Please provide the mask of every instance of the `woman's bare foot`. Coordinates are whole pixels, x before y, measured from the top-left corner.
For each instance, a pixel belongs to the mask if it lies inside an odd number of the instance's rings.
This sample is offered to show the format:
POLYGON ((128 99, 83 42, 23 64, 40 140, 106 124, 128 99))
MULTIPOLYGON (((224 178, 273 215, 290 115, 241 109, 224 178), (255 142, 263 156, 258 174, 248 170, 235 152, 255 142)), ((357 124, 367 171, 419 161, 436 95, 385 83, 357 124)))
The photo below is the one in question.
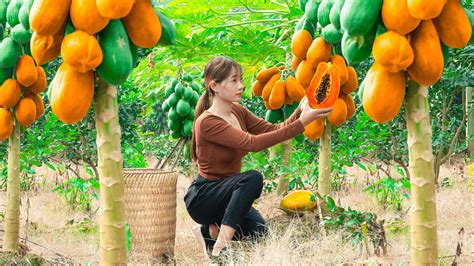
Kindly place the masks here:
POLYGON ((219 229, 216 224, 209 224, 209 233, 212 239, 216 240, 218 237, 219 233, 219 229))

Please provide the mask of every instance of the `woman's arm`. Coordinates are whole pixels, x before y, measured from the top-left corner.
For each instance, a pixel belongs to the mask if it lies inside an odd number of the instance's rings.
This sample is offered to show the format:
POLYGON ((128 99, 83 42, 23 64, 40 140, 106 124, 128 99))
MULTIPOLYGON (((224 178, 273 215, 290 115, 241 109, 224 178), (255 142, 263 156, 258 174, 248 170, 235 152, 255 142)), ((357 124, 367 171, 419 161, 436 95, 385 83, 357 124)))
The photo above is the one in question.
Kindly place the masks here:
POLYGON ((203 119, 199 124, 199 128, 197 134, 202 134, 202 136, 205 140, 219 144, 231 148, 255 152, 292 138, 300 134, 304 131, 304 126, 302 122, 297 119, 285 126, 263 134, 257 135, 250 134, 232 126, 220 117, 210 116, 203 119))
POLYGON ((278 124, 273 124, 261 118, 256 116, 244 107, 240 107, 244 115, 244 120, 246 124, 247 130, 250 133, 256 135, 281 129, 289 125, 295 121, 300 117, 301 112, 301 108, 300 106, 292 113, 292 115, 283 122, 278 124))

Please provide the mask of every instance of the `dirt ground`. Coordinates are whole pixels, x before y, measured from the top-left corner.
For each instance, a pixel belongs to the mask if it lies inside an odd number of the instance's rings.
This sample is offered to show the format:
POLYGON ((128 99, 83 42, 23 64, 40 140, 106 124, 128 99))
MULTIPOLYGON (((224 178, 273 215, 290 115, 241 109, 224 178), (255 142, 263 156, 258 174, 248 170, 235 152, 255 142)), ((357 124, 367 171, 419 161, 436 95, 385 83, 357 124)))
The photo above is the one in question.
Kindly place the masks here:
MULTIPOLYGON (((372 178, 357 168, 350 168, 347 185, 333 195, 336 201, 343 206, 349 206, 353 209, 372 212, 385 221, 388 242, 388 253, 381 257, 376 257, 372 254, 368 255, 361 246, 354 246, 342 240, 337 231, 324 234, 311 215, 300 218, 291 219, 277 209, 279 198, 274 194, 265 194, 257 203, 257 208, 268 221, 271 234, 265 241, 249 247, 236 242, 234 263, 239 264, 257 264, 262 265, 279 264, 338 264, 351 263, 363 264, 369 261, 386 264, 408 264, 410 255, 409 246, 410 237, 409 230, 409 205, 407 200, 401 212, 381 208, 373 197, 362 191, 367 185, 366 181, 372 178), (387 229, 395 226, 396 230, 387 229)), ((21 215, 21 237, 29 239, 26 243, 31 252, 51 263, 98 264, 98 235, 95 225, 98 219, 94 212, 85 213, 81 211, 71 210, 60 196, 51 191, 58 177, 44 169, 43 176, 39 176, 35 190, 29 193, 29 209, 26 192, 22 194, 21 215), (26 217, 29 221, 27 226, 26 217)), ((466 175, 463 160, 455 160, 442 167, 441 180, 447 178, 449 185, 439 188, 437 196, 438 220, 438 236, 440 263, 444 265, 451 264, 459 240, 463 245, 458 261, 459 265, 474 265, 474 193, 471 186, 472 178, 466 175), (464 228, 463 238, 458 234, 464 228)), ((177 195, 177 220, 175 254, 176 265, 209 264, 192 233, 191 228, 196 225, 190 218, 185 209, 183 199, 186 190, 192 180, 182 175, 178 178, 177 195)), ((154 262, 132 254, 129 259, 130 264, 146 264, 154 262)), ((6 191, 0 191, 0 213, 4 213, 6 206, 6 191)), ((0 216, 0 240, 3 240, 3 222, 0 216)), ((99 205, 95 201, 93 210, 99 205)))

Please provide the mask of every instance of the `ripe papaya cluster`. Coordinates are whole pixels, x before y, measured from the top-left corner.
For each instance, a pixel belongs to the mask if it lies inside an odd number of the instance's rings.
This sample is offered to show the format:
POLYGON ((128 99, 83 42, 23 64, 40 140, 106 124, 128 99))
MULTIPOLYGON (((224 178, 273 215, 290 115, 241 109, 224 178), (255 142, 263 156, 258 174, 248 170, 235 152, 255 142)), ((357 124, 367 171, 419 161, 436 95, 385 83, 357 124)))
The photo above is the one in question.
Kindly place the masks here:
POLYGON ((176 139, 183 137, 189 139, 192 135, 192 129, 194 118, 194 111, 200 96, 200 87, 197 82, 194 81, 192 76, 184 73, 180 79, 172 79, 170 84, 165 91, 165 100, 162 105, 162 109, 167 115, 168 120, 167 123, 171 136, 176 139))
MULTIPOLYGON (((306 94, 309 103, 312 108, 318 108, 333 107, 333 112, 328 116, 328 120, 332 125, 339 126, 345 121, 351 118, 355 112, 355 105, 351 93, 355 91, 358 85, 358 79, 355 69, 351 66, 347 66, 346 61, 342 56, 337 54, 331 55, 331 52, 335 50, 333 46, 327 42, 322 37, 318 37, 313 40, 310 33, 305 30, 296 31, 292 38, 291 47, 293 56, 292 65, 298 83, 306 90, 306 94)), ((313 141, 320 138, 324 130, 324 119, 318 119, 306 126, 304 134, 307 138, 313 141)))
POLYGON ((0 2, 0 39, 5 37, 0 44, 0 140, 0 142, 10 137, 13 131, 14 125, 14 118, 25 128, 29 126, 43 115, 44 111, 44 104, 42 98, 38 95, 46 89, 46 77, 44 69, 40 66, 36 64, 35 60, 29 55, 28 44, 30 42, 31 34, 29 22, 29 10, 33 2, 32 0, 24 1, 13 0, 12 2, 0 2))
POLYGON ((362 97, 362 103, 365 111, 373 121, 383 123, 390 121, 399 113, 405 96, 406 82, 406 75, 410 79, 423 86, 430 86, 441 78, 447 58, 448 47, 453 48, 462 48, 472 40, 472 25, 467 14, 471 13, 464 10, 459 0, 440 0, 435 1, 429 0, 406 1, 384 0, 381 9, 381 16, 384 24, 388 31, 377 36, 373 45, 374 64, 370 69, 364 81, 362 97))
MULTIPOLYGON (((339 55, 333 55, 328 62, 322 62, 318 64, 318 67, 311 81, 306 94, 309 103, 312 108, 319 108, 332 107, 333 111, 326 117, 330 124, 338 127, 351 118, 355 114, 356 108, 353 98, 350 94, 354 92, 358 85, 358 78, 355 69, 351 66, 347 66, 343 57, 339 55)), ((324 130, 324 119, 317 119, 306 126, 304 134, 307 138, 313 141, 321 137, 324 130)))
POLYGON ((294 77, 290 75, 286 71, 284 66, 278 67, 274 66, 267 69, 262 70, 256 74, 256 80, 252 86, 252 91, 255 96, 262 97, 265 105, 268 110, 277 110, 281 108, 285 105, 291 105, 295 102, 299 102, 305 95, 305 89, 301 86, 298 83, 294 77))
POLYGON ((149 0, 124 0, 120 1, 100 0, 35 0, 31 7, 29 20, 33 33, 31 43, 32 55, 39 65, 47 63, 61 55, 63 60, 52 82, 50 102, 53 113, 64 123, 71 124, 78 122, 86 115, 91 105, 94 93, 94 72, 109 84, 118 85, 125 81, 135 65, 138 58, 138 47, 145 48, 152 48, 158 43, 166 45, 175 43, 175 30, 173 25, 167 17, 155 10, 149 0))

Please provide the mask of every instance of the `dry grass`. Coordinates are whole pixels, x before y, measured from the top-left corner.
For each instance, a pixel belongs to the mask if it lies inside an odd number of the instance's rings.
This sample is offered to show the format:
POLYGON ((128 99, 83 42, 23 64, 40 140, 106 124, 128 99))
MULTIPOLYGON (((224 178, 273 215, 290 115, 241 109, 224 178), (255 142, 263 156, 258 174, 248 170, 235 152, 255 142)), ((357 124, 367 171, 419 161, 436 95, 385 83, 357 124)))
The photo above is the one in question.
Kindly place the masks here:
MULTIPOLYGON (((409 246, 410 235, 408 231, 409 219, 408 204, 404 205, 405 212, 382 209, 375 200, 362 190, 366 185, 365 176, 356 169, 350 169, 353 179, 347 187, 333 195, 343 206, 350 206, 354 209, 376 213, 379 219, 384 219, 388 225, 398 221, 400 232, 387 232, 389 246, 387 255, 381 258, 366 255, 365 250, 358 246, 353 246, 342 239, 339 232, 335 231, 323 234, 317 221, 310 215, 301 218, 291 219, 275 208, 280 198, 273 194, 267 194, 258 201, 258 208, 268 221, 270 235, 265 241, 255 244, 234 242, 232 261, 236 264, 276 265, 366 263, 370 261, 386 264, 408 264, 410 255, 409 246)), ((50 192, 51 186, 47 185, 30 196, 30 221, 28 238, 41 246, 28 243, 33 252, 51 261, 77 263, 98 263, 98 236, 94 231, 87 233, 80 233, 81 226, 79 222, 83 221, 82 225, 92 225, 98 220, 96 215, 71 210, 59 196, 50 192)), ((474 265, 474 218, 473 214, 474 204, 473 193, 468 190, 469 180, 458 163, 442 168, 441 178, 449 176, 452 186, 439 189, 437 196, 438 218, 438 237, 440 257, 454 255, 459 237, 457 232, 463 227, 465 231, 462 254, 458 261, 460 265, 474 265)), ((195 224, 188 215, 184 207, 183 196, 191 180, 182 176, 179 178, 175 258, 176 264, 183 265, 208 264, 199 244, 190 230, 195 224)), ((130 264, 151 264, 155 261, 133 254, 129 259, 130 264)), ((23 200, 21 211, 21 231, 23 237, 25 230, 26 205, 23 200)), ((6 191, 0 191, 0 213, 4 212, 6 199, 6 191)), ((450 264, 453 257, 447 257, 441 260, 441 264, 450 264)), ((47 180, 46 185, 53 181, 47 180)), ((0 223, 0 230, 4 225, 0 223)))

